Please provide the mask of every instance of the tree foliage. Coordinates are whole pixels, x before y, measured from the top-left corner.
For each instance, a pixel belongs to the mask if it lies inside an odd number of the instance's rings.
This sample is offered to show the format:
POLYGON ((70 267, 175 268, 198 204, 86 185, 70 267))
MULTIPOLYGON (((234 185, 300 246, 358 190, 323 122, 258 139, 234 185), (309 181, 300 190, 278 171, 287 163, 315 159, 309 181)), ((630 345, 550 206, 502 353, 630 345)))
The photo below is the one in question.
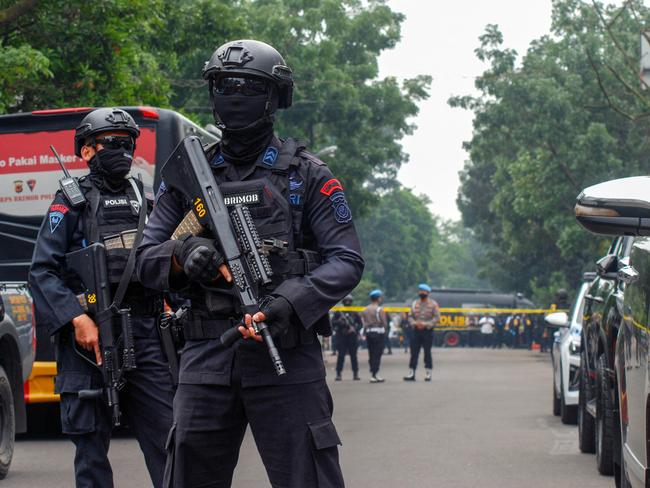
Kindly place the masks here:
POLYGON ((204 123, 212 122, 207 90, 200 74, 204 63, 218 45, 236 38, 256 38, 276 46, 294 72, 296 85, 293 108, 279 114, 278 134, 305 139, 313 151, 335 145, 338 149, 328 162, 344 183, 350 204, 357 214, 363 213, 375 199, 375 189, 389 187, 401 164, 408 160, 399 141, 414 128, 409 119, 418 113, 417 102, 426 98, 430 78, 423 76, 400 82, 393 78, 378 79, 378 55, 398 43, 403 15, 394 12, 381 0, 107 0, 89 5, 79 0, 0 0, 0 113, 69 106, 133 105, 142 104, 174 108, 204 123))
POLYGON ((429 264, 428 282, 431 286, 445 288, 485 288, 489 287, 489 281, 478 274, 479 264, 485 259, 483 246, 475 237, 471 230, 463 226, 461 222, 449 221, 438 221, 432 244, 431 257, 429 264))
MULTIPOLYGON (((429 201, 425 196, 414 195, 410 189, 398 187, 380 197, 379 204, 373 207, 366 216, 358 221, 357 226, 361 239, 366 265, 364 277, 366 282, 381 287, 390 300, 404 300, 414 297, 418 284, 424 282, 437 287, 463 287, 474 288, 482 286, 486 282, 476 277, 477 263, 481 256, 481 247, 474 238, 471 231, 462 227, 460 223, 442 222, 432 215, 428 207, 429 201)), ((370 288, 367 284, 363 289, 370 288)))
MULTIPOLYGON (((35 3, 33 7, 23 11, 9 23, 4 25, 0 33, 0 83, 5 88, 0 97, 1 111, 12 112, 56 107, 148 104, 165 105, 169 96, 169 84, 161 71, 156 57, 147 47, 159 32, 161 3, 157 0, 109 0, 92 4, 79 0, 49 0, 35 3), (24 62, 21 69, 17 69, 15 64, 24 62), (14 58, 17 49, 20 57, 14 58)), ((24 2, 11 2, 0 0, 0 19, 15 6, 24 2)))
MULTIPOLYGON (((505 47, 498 26, 490 25, 482 36, 476 56, 490 65, 476 81, 479 96, 452 97, 449 104, 474 111, 475 116, 473 138, 464 144, 470 155, 461 174, 461 186, 457 200, 465 223, 486 247, 486 257, 481 266, 483 275, 502 288, 528 292, 569 282, 575 284, 583 270, 591 265, 603 248, 603 240, 584 231, 576 223, 572 212, 576 197, 582 188, 607 179, 647 173, 650 154, 645 123, 627 113, 643 113, 643 101, 629 93, 626 80, 627 61, 622 54, 638 60, 638 43, 641 22, 630 13, 596 3, 590 4, 580 0, 557 0, 554 4, 552 34, 533 41, 519 64, 515 52, 505 47), (616 20, 616 41, 602 23, 603 16, 616 20)), ((635 15, 650 20, 650 11, 634 0, 635 15)))
POLYGON ((383 196, 378 204, 367 217, 361 220, 357 224, 362 241, 362 246, 366 263, 366 273, 372 280, 379 284, 388 296, 401 298, 406 288, 414 285, 414 279, 418 282, 426 281, 429 269, 430 253, 436 231, 435 221, 427 207, 426 197, 417 197, 409 189, 398 188, 383 196))

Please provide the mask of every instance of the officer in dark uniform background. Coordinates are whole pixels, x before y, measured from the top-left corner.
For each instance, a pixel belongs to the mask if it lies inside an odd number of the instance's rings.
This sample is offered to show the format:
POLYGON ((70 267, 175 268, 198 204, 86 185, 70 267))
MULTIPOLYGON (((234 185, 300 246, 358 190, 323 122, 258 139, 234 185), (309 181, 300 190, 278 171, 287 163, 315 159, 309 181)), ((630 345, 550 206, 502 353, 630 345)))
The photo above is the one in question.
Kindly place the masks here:
POLYGON ((193 236, 185 235, 174 241, 169 238, 191 206, 169 180, 162 183, 138 256, 138 275, 143 282, 159 291, 174 290, 191 301, 191 310, 184 324, 186 343, 181 355, 179 385, 174 401, 174 428, 171 433, 166 484, 178 488, 193 486, 230 487, 246 427, 249 423, 272 486, 285 487, 340 487, 344 485, 338 459, 339 437, 331 420, 332 399, 325 382, 325 368, 317 334, 330 335, 328 311, 359 283, 364 265, 358 240, 342 185, 324 164, 293 139, 279 140, 273 130, 275 110, 292 105, 293 74, 275 48, 255 40, 232 41, 218 48, 204 68, 203 75, 208 81, 215 120, 223 132, 222 143, 206 148, 206 155, 225 199, 232 201, 246 199, 261 238, 271 238, 288 243, 269 256, 274 273, 273 285, 259 290, 263 306, 251 319, 268 322, 288 374, 277 377, 265 346, 245 327, 239 329, 247 338, 226 349, 218 338, 242 319, 229 282, 230 278, 213 235, 193 236))
MULTIPOLYGON (((336 369, 336 381, 340 381, 346 354, 350 355, 351 366, 353 373, 353 380, 360 380, 357 356, 359 334, 362 327, 361 319, 358 313, 347 311, 338 311, 333 314, 332 321, 332 325, 337 336, 337 349, 338 353, 336 369)), ((353 306, 353 295, 347 295, 342 302, 345 307, 353 306)))
MULTIPOLYGON (((139 129, 130 115, 121 109, 104 108, 93 111, 83 119, 75 134, 75 153, 88 164, 91 173, 79 181, 86 200, 84 205, 74 207, 61 192, 57 193, 38 234, 29 277, 39 327, 44 327, 55 337, 57 362, 56 392, 61 394, 61 413, 62 429, 75 444, 75 478, 78 487, 113 487, 112 472, 107 455, 111 436, 112 418, 104 399, 79 399, 78 391, 101 388, 103 381, 100 368, 81 357, 80 349, 86 350, 101 363, 98 328, 93 319, 85 313, 76 295, 83 291, 80 281, 66 269, 65 257, 67 253, 97 242, 104 243, 107 249, 109 279, 114 293, 124 272, 127 257, 137 238, 140 212, 152 206, 144 204, 146 196, 141 182, 128 178, 139 129)), ((159 293, 145 288, 132 277, 126 277, 130 282, 121 308, 130 308, 135 348, 136 369, 128 373, 126 386, 120 395, 120 403, 139 442, 154 486, 161 487, 166 456, 165 441, 172 422, 172 405, 173 393, 170 375, 161 351, 156 328, 156 318, 162 310, 162 298, 159 293)))

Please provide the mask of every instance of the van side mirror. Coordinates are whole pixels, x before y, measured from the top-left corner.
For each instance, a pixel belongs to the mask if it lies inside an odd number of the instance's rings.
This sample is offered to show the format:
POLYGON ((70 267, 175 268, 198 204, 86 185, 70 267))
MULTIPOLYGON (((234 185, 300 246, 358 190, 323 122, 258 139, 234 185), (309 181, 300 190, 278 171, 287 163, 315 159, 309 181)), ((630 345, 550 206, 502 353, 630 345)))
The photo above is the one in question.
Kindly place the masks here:
POLYGON ((548 315, 544 318, 545 322, 546 322, 547 326, 555 328, 563 328, 569 326, 569 318, 567 312, 556 312, 548 315))
POLYGON ((594 185, 583 190, 577 198, 575 209, 576 218, 580 224, 588 230, 597 234, 616 235, 650 236, 650 176, 638 176, 613 180, 594 185))

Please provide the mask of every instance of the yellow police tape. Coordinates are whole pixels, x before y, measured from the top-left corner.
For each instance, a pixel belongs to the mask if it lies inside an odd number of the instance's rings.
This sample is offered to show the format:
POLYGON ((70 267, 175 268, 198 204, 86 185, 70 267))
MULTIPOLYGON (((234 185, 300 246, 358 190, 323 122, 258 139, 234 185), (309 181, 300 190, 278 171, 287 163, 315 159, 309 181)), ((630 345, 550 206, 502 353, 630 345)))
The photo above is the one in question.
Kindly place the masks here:
MULTIPOLYGON (((568 312, 564 309, 529 309, 507 308, 447 308, 443 307, 439 309, 441 313, 488 314, 546 314, 563 311, 568 312)), ((366 307, 359 306, 335 306, 330 310, 335 311, 362 312, 366 307)), ((407 313, 411 311, 410 307, 394 307, 390 306, 381 308, 387 312, 405 312, 407 313)))

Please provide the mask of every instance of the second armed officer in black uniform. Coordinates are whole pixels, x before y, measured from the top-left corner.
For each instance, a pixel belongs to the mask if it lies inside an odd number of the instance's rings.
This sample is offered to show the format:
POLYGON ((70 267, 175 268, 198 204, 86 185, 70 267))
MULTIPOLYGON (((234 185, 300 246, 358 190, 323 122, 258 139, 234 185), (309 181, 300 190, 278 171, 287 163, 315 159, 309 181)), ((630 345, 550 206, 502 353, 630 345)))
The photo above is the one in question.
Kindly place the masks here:
POLYGON ((228 280, 229 275, 213 235, 196 236, 182 235, 177 241, 169 238, 192 205, 167 180, 162 185, 138 255, 138 275, 145 284, 161 291, 174 290, 192 303, 183 326, 186 342, 181 354, 179 384, 174 401, 174 427, 171 433, 166 482, 176 488, 200 486, 230 487, 246 426, 249 424, 272 486, 285 487, 344 487, 338 456, 339 437, 332 422, 332 399, 326 384, 322 350, 316 335, 332 333, 327 311, 355 287, 360 280, 364 265, 357 235, 341 183, 332 174, 328 167, 293 139, 279 140, 273 130, 275 110, 291 106, 294 77, 275 48, 254 40, 232 41, 218 48, 204 68, 203 75, 208 81, 215 120, 224 133, 221 143, 206 149, 206 155, 227 205, 246 202, 262 239, 274 239, 278 245, 270 256, 274 283, 259 290, 263 305, 253 320, 265 320, 274 335, 287 373, 278 377, 264 345, 245 327, 239 329, 247 338, 226 349, 218 340, 225 331, 241 322, 242 316, 228 280))
POLYGON ((130 308, 136 368, 126 374, 126 385, 120 394, 120 402, 140 445, 154 487, 161 487, 166 457, 165 441, 172 422, 173 391, 171 377, 160 346, 155 320, 162 311, 162 295, 144 287, 125 271, 132 244, 142 232, 140 221, 144 224, 144 212, 151 209, 141 182, 127 177, 132 163, 136 140, 140 131, 132 117, 124 109, 102 108, 93 111, 84 118, 75 133, 75 153, 89 165, 90 173, 79 181, 86 202, 74 205, 61 191, 57 192, 39 232, 34 251, 29 277, 39 327, 44 327, 56 340, 57 373, 55 391, 60 394, 62 431, 75 443, 75 478, 77 487, 113 487, 113 477, 108 455, 112 426, 112 417, 104 398, 80 399, 79 391, 98 389, 104 386, 100 368, 82 357, 83 349, 98 363, 102 361, 98 325, 84 310, 75 295, 83 291, 79 278, 71 274, 66 264, 65 254, 96 243, 103 243, 107 249, 108 280, 114 295, 124 278, 125 298, 117 308, 130 308))
MULTIPOLYGON (((340 381, 345 361, 345 356, 349 353, 354 380, 360 380, 357 354, 360 332, 363 327, 359 313, 347 311, 336 311, 332 317, 332 325, 337 337, 336 345, 338 354, 336 368, 336 381, 340 381)), ((353 295, 347 295, 342 302, 345 307, 353 306, 353 295)))

